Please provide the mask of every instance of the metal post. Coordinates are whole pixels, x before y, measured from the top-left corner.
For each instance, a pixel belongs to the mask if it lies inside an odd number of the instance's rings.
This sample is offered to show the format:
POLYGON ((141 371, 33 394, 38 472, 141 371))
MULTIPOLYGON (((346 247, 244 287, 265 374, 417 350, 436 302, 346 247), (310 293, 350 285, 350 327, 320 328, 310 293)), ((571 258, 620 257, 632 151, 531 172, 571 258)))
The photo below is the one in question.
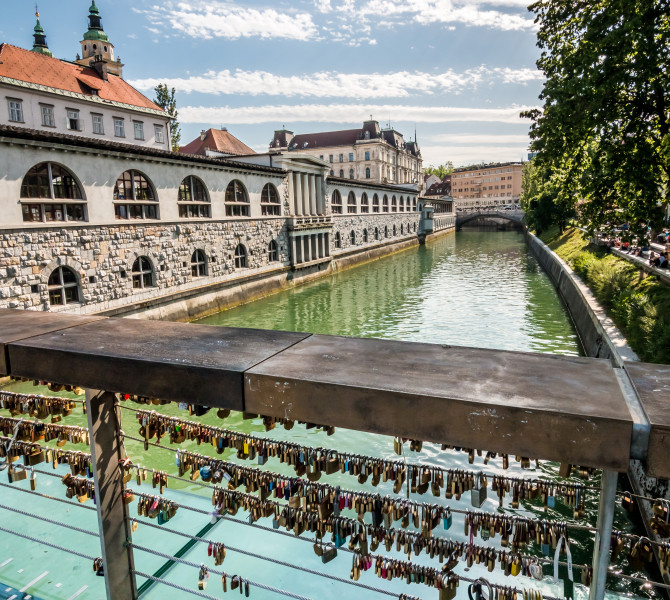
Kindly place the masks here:
POLYGON ((605 595, 605 587, 609 562, 612 529, 616 498, 617 480, 618 476, 617 472, 609 470, 603 470, 602 477, 601 490, 592 564, 593 570, 593 576, 590 589, 589 600, 603 600, 605 595))
POLYGON ((96 502, 107 598, 117 600, 134 600, 138 597, 134 569, 133 549, 126 543, 131 541, 131 533, 126 506, 123 501, 123 482, 119 461, 122 457, 122 440, 120 436, 121 426, 117 405, 118 401, 114 393, 86 390, 86 396, 91 455, 93 464, 96 502))

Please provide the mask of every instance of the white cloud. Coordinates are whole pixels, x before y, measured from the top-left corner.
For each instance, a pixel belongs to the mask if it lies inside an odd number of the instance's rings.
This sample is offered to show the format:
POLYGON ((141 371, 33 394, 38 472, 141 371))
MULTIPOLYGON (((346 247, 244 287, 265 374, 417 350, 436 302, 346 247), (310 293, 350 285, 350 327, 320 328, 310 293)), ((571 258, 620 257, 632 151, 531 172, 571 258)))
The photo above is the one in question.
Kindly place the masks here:
POLYGON ((490 122, 519 124, 528 122, 520 118, 519 113, 534 107, 526 106, 512 106, 504 108, 465 108, 440 106, 434 107, 399 105, 323 104, 304 104, 300 105, 271 105, 252 107, 209 107, 185 106, 179 110, 179 121, 185 123, 210 124, 214 123, 241 124, 286 123, 291 127, 290 123, 311 122, 348 123, 358 126, 371 115, 391 116, 392 122, 427 123, 466 122, 490 122))
POLYGON ((491 146, 487 145, 477 146, 440 145, 436 146, 423 146, 419 140, 424 166, 442 164, 446 161, 452 161, 456 167, 475 163, 503 162, 525 160, 527 159, 528 145, 508 146, 491 146))
POLYGON ((292 76, 282 76, 263 71, 224 70, 207 72, 202 75, 185 78, 155 78, 130 81, 132 85, 143 90, 152 90, 161 82, 183 93, 193 92, 216 95, 278 95, 286 97, 313 97, 318 98, 333 97, 366 99, 371 98, 404 98, 422 94, 426 95, 450 93, 457 94, 474 89, 484 83, 526 84, 543 78, 542 72, 534 69, 489 68, 483 65, 460 73, 450 69, 442 73, 412 72, 407 71, 365 74, 357 73, 341 73, 328 71, 292 76))
POLYGON ((530 142, 529 136, 524 134, 502 134, 498 135, 494 134, 439 134, 439 135, 426 136, 425 140, 432 143, 436 143, 456 145, 510 145, 517 144, 523 146, 527 146, 530 142))
POLYGON ((305 41, 316 37, 318 30, 308 12, 279 12, 273 8, 251 8, 233 3, 212 1, 205 3, 194 0, 183 0, 178 2, 170 1, 160 6, 153 6, 150 10, 142 11, 155 26, 169 26, 178 33, 187 35, 195 38, 208 39, 219 37, 234 39, 245 37, 258 37, 264 39, 284 38, 305 41))

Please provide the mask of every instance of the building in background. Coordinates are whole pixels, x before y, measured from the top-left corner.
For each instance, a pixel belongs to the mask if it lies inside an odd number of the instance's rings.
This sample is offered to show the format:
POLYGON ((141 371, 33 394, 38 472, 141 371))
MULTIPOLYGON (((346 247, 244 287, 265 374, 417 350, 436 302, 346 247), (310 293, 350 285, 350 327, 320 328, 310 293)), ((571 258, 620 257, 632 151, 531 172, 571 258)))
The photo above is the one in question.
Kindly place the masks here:
POLYGON ((238 156, 255 154, 254 150, 249 147, 233 135, 229 133, 227 129, 215 129, 211 128, 207 130, 203 130, 197 138, 179 149, 179 153, 207 156, 238 156))
POLYGON ((368 181, 372 183, 411 185, 420 191, 423 187, 422 157, 417 141, 405 141, 402 134, 392 129, 381 129, 378 122, 374 120, 364 121, 362 128, 335 131, 301 134, 296 135, 287 129, 276 130, 270 145, 270 151, 285 151, 313 155, 330 164, 330 175, 335 177, 368 181))
POLYGON ((485 208, 491 208, 508 205, 519 206, 519 199, 522 189, 522 173, 523 163, 519 162, 485 164, 454 169, 451 175, 451 189, 457 210, 485 208))
POLYGON ((31 51, 4 43, 0 45, 0 94, 5 97, 0 100, 0 124, 35 130, 125 143, 140 146, 168 150, 170 141, 169 118, 164 110, 123 80, 121 63, 114 59, 113 47, 103 29, 98 9, 94 1, 89 11, 89 28, 81 42, 84 58, 71 62, 54 58, 48 47, 44 30, 38 19, 34 29, 34 44, 31 51))
MULTIPOLYGON (((432 183, 426 190, 423 195, 427 198, 440 198, 446 196, 451 196, 452 191, 451 180, 451 175, 446 175, 441 181, 438 177, 436 182, 432 183)), ((435 175, 430 177, 436 177, 435 175)))

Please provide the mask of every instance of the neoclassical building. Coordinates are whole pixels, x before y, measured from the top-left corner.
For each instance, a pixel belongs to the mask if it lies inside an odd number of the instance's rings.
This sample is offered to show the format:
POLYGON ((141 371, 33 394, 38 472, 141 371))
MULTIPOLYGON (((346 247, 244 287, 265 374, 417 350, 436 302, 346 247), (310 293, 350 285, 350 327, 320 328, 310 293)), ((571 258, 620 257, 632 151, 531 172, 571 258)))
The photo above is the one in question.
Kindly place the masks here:
POLYGON ((421 152, 416 140, 406 142, 402 134, 392 129, 381 129, 377 120, 364 121, 362 128, 355 129, 294 135, 294 133, 285 129, 277 130, 270 144, 270 151, 284 150, 292 153, 316 156, 330 165, 330 176, 381 183, 414 185, 416 190, 421 190, 423 185, 423 176, 421 152))

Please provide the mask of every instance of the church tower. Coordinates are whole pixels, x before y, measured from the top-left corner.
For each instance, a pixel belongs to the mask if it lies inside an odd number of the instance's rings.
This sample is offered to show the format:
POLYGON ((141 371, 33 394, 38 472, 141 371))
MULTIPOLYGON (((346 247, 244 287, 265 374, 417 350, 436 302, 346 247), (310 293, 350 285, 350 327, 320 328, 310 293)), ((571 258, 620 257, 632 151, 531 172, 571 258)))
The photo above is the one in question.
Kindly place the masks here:
POLYGON ((114 46, 111 44, 107 35, 103 29, 99 10, 94 0, 93 0, 89 10, 89 25, 88 30, 84 35, 81 44, 82 55, 74 62, 88 66, 93 63, 104 64, 107 72, 115 74, 122 77, 122 69, 123 65, 120 60, 114 58, 114 46))
POLYGON ((32 51, 51 57, 53 56, 52 52, 50 51, 46 42, 46 36, 42 27, 39 20, 39 12, 36 12, 36 16, 37 20, 36 24, 34 28, 34 43, 32 51))

